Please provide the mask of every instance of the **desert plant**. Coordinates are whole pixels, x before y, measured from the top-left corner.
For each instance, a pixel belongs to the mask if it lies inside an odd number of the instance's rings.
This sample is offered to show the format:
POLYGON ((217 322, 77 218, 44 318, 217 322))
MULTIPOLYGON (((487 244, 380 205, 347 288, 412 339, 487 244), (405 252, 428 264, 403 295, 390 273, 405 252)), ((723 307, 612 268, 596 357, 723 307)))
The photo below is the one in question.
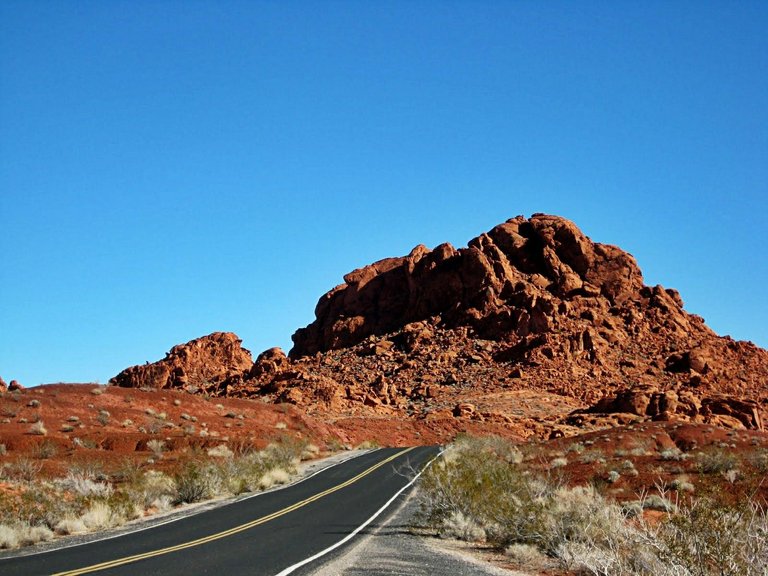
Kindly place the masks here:
POLYGON ((668 565, 678 567, 681 573, 697 576, 719 575, 724 576, 766 576, 768 564, 768 513, 764 507, 754 502, 738 507, 728 506, 708 498, 700 498, 670 517, 652 534, 658 542, 659 555, 668 565))
POLYGON ((19 544, 19 535, 17 529, 11 526, 4 524, 0 524, 0 549, 7 549, 16 548, 19 544))
POLYGON ((48 459, 54 457, 58 453, 58 449, 56 444, 47 439, 36 445, 33 451, 34 456, 39 459, 48 459))
POLYGON ((667 448, 660 451, 659 455, 662 460, 667 461, 676 461, 685 460, 688 456, 687 454, 682 452, 679 448, 675 447, 671 448, 667 448))
POLYGON ((71 492, 82 498, 108 498, 113 492, 113 487, 109 484, 105 482, 97 482, 93 473, 84 469, 74 469, 69 471, 66 477, 57 481, 57 484, 63 489, 71 492))
POLYGON ((201 462, 194 460, 190 460, 183 464, 181 468, 172 476, 175 484, 175 493, 173 496, 173 504, 190 503, 197 502, 210 497, 216 494, 215 483, 212 478, 210 470, 201 462))
POLYGON ((738 458, 732 453, 722 449, 717 449, 701 453, 697 457, 697 466, 700 472, 705 474, 722 473, 734 469, 738 466, 738 458))
POLYGON ((160 457, 165 449, 165 442, 161 440, 155 439, 150 439, 147 443, 147 447, 155 456, 160 457))
POLYGON ((29 433, 35 435, 47 435, 47 430, 44 425, 44 424, 40 419, 31 425, 29 429, 29 433))
POLYGON ((42 468, 42 464, 31 459, 20 457, 12 464, 9 475, 19 481, 28 482, 36 481, 42 468))
POLYGON ((280 468, 271 468, 260 478, 258 486, 262 489, 267 489, 273 486, 287 483, 290 479, 291 475, 287 470, 280 468))
POLYGON ((66 535, 82 533, 87 531, 87 528, 84 522, 80 518, 69 515, 55 524, 54 529, 55 534, 66 535))
POLYGON ((221 444, 219 445, 208 449, 207 452, 208 456, 216 458, 232 458, 234 454, 229 448, 226 444, 221 444))

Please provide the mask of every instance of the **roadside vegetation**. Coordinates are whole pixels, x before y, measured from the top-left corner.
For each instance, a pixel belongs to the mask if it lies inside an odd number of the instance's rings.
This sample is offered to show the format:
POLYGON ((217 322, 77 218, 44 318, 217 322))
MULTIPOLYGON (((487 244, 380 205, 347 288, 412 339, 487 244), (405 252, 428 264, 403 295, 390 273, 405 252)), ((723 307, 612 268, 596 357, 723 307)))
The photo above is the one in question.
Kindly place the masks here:
MULTIPOLYGON (((582 445, 552 458, 547 466, 537 466, 543 456, 540 449, 523 451, 507 441, 496 438, 460 438, 424 474, 420 490, 421 506, 420 523, 442 536, 488 545, 505 552, 510 563, 532 570, 566 571, 570 574, 605 576, 768 576, 768 511, 764 501, 754 495, 734 501, 719 497, 716 489, 697 492, 687 476, 680 476, 674 486, 659 481, 652 491, 642 491, 622 501, 609 495, 614 484, 638 474, 632 453, 622 453, 613 462, 595 449, 582 445), (571 457, 577 467, 587 460, 601 471, 596 481, 574 484, 565 470, 571 457)), ((762 453, 753 457, 750 463, 741 462, 723 449, 693 455, 698 475, 716 475, 720 487, 727 492, 738 480, 739 468, 765 472, 762 453)), ((678 450, 652 456, 638 451, 635 456, 676 463, 684 459, 678 450)))
POLYGON ((0 465, 0 538, 0 549, 15 548, 53 539, 57 536, 82 533, 111 528, 150 514, 167 511, 175 506, 266 489, 291 480, 300 461, 317 456, 318 448, 308 442, 290 437, 285 437, 261 450, 242 445, 235 446, 236 452, 224 443, 206 449, 188 448, 171 463, 154 464, 162 459, 165 446, 159 439, 148 442, 147 449, 152 455, 146 466, 128 460, 122 470, 107 472, 95 463, 75 465, 63 477, 51 478, 43 477, 41 459, 21 457, 0 465))

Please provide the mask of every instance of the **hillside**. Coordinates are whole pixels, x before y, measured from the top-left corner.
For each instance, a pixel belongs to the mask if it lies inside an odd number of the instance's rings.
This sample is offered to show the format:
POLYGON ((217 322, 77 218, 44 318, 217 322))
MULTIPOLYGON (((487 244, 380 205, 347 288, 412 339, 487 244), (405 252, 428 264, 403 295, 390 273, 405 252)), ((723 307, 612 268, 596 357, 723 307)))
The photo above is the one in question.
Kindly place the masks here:
POLYGON ((294 404, 306 413, 340 424, 354 422, 363 427, 383 419, 445 435, 476 428, 514 436, 556 436, 646 419, 691 421, 733 428, 761 429, 768 400, 768 352, 750 343, 716 335, 700 317, 684 310, 682 297, 673 289, 646 286, 634 257, 617 247, 593 242, 567 219, 537 213, 528 219, 518 216, 471 240, 466 248, 417 246, 406 256, 381 260, 345 275, 343 283, 319 298, 315 321, 293 334, 294 347, 288 355, 275 348, 261 353, 255 361, 233 333, 217 333, 174 347, 160 362, 126 369, 110 382, 123 387, 173 388, 214 396, 262 399, 269 402, 294 404))

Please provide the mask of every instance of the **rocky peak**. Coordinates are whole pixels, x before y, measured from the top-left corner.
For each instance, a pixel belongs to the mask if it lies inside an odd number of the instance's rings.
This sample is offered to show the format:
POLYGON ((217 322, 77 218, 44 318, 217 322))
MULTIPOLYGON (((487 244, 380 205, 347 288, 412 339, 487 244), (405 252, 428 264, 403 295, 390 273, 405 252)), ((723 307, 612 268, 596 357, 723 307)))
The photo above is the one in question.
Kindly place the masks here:
POLYGON ((642 275, 633 257, 616 247, 592 242, 571 222, 561 217, 537 214, 528 219, 518 216, 471 240, 466 248, 456 249, 449 244, 442 244, 431 251, 421 244, 404 257, 385 259, 344 275, 345 283, 325 294, 316 305, 316 321, 294 334, 293 358, 357 344, 369 336, 385 334, 412 322, 439 316, 444 327, 471 326, 481 335, 497 339, 510 331, 520 336, 547 330, 551 326, 547 319, 557 312, 559 303, 580 297, 601 298, 609 307, 640 298, 642 275))
POLYGON ((319 299, 315 322, 293 334, 294 347, 287 357, 278 347, 263 352, 254 363, 235 334, 216 333, 173 348, 161 362, 127 369, 110 382, 124 386, 174 387, 219 396, 247 397, 299 405, 307 412, 329 418, 383 417, 431 426, 438 421, 452 431, 466 430, 472 423, 525 436, 569 433, 568 427, 601 427, 645 419, 684 420, 730 427, 762 428, 768 403, 768 352, 750 344, 715 335, 698 316, 686 313, 678 291, 644 284, 634 257, 616 247, 592 242, 570 220, 536 213, 529 219, 518 216, 471 240, 465 249, 442 244, 431 250, 420 244, 406 256, 381 260, 344 275, 344 282, 319 299))

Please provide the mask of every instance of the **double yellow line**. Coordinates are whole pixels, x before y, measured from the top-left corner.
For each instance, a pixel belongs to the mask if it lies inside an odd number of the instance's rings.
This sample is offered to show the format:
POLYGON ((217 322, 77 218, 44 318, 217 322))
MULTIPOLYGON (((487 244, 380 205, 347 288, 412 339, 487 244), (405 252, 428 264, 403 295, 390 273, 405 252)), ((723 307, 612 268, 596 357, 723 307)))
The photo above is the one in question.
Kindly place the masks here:
POLYGON ((303 507, 311 503, 346 487, 358 481, 381 467, 413 449, 407 448, 381 461, 352 478, 344 482, 276 512, 218 533, 180 544, 144 553, 117 559, 73 570, 57 573, 52 576, 75 576, 108 569, 194 547, 234 535, 270 521, 303 507))

